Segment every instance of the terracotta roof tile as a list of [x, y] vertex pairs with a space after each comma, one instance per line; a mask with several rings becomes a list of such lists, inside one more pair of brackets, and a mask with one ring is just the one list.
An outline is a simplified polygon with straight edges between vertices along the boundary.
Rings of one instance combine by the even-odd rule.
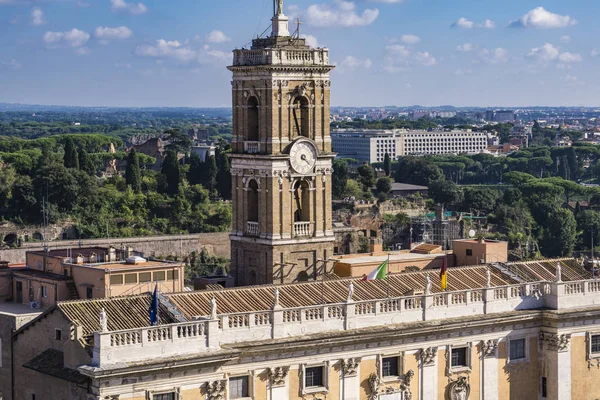
[[87, 378], [76, 370], [68, 368], [64, 366], [64, 356], [63, 352], [53, 349], [49, 349], [22, 365], [26, 368], [61, 379], [79, 384], [83, 384], [87, 382]]

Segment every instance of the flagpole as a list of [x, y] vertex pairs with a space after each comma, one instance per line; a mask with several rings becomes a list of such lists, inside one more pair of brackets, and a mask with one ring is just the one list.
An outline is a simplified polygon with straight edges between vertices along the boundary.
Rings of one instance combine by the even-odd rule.
[[390, 285], [389, 281], [390, 263], [390, 255], [388, 252], [387, 267], [386, 279], [387, 281], [387, 296], [389, 299], [390, 295]]

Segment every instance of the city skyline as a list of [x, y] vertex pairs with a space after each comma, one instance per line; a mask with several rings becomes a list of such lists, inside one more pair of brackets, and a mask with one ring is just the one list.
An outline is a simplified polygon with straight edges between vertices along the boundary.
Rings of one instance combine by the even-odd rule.
[[[592, 17], [600, 6], [577, 0], [567, 5], [557, 1], [511, 1], [495, 4], [477, 4], [466, 0], [451, 4], [436, 0], [425, 4], [422, 0], [318, 1], [284, 1], [284, 12], [291, 18], [302, 17], [301, 32], [311, 44], [330, 48], [332, 61], [337, 67], [332, 76], [336, 89], [331, 103], [338, 106], [441, 105], [494, 107], [553, 106], [596, 106], [595, 96], [600, 87], [593, 74], [600, 61], [600, 47], [591, 40], [600, 30], [594, 25]], [[231, 50], [248, 44], [248, 39], [268, 28], [272, 11], [270, 0], [264, 0], [251, 7], [241, 0], [233, 0], [225, 4], [181, 0], [176, 6], [157, 1], [104, 0], [97, 2], [0, 0], [0, 32], [5, 39], [0, 46], [0, 102], [32, 104], [139, 107], [230, 107], [230, 78], [225, 67], [232, 62]], [[244, 13], [232, 13], [231, 9], [244, 9]]]

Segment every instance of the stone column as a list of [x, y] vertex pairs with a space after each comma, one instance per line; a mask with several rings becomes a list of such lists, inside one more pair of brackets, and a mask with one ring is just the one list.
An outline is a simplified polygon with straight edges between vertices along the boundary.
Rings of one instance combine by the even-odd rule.
[[268, 392], [270, 400], [289, 400], [289, 390], [288, 383], [289, 367], [277, 367], [273, 368], [268, 368]]
[[542, 358], [542, 376], [545, 376], [547, 380], [547, 400], [571, 400], [571, 351], [570, 347], [571, 335], [549, 332], [540, 332], [539, 340], [543, 355]]
[[421, 371], [420, 375], [421, 383], [421, 389], [419, 398], [424, 400], [431, 399], [438, 399], [438, 378], [437, 357], [438, 347], [429, 347], [420, 351], [420, 367]]
[[480, 379], [482, 383], [482, 400], [498, 400], [498, 370], [499, 364], [497, 356], [498, 346], [498, 339], [492, 339], [490, 340], [482, 341], [480, 345], [482, 366]]
[[360, 400], [360, 377], [359, 379], [360, 358], [348, 358], [350, 359], [341, 360], [341, 368], [342, 372], [340, 386], [340, 399], [347, 400]]

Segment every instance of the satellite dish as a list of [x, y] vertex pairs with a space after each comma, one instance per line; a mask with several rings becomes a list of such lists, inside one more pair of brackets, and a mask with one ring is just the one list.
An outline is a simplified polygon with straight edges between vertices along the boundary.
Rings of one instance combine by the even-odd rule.
[[476, 233], [476, 231], [472, 229], [468, 232], [470, 238], [471, 238], [475, 237]]

